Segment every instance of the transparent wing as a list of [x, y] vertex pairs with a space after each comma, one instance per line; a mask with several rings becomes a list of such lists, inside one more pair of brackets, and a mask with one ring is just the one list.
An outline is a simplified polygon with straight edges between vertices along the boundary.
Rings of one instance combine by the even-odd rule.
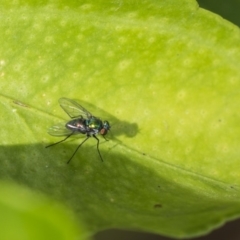
[[92, 114], [75, 101], [67, 98], [60, 98], [59, 101], [60, 106], [61, 106], [66, 113], [72, 118], [76, 118], [81, 116], [85, 118], [89, 118], [93, 115]]
[[72, 131], [68, 129], [65, 127], [66, 123], [61, 123], [57, 124], [53, 126], [48, 129], [48, 133], [53, 136], [66, 136], [72, 134]]

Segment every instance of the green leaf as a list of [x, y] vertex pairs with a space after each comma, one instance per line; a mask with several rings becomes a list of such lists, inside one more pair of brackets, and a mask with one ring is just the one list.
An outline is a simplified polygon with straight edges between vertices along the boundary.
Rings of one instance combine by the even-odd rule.
[[[42, 1], [36, 4], [35, 1], [3, 1], [0, 8], [1, 53], [0, 66], [0, 85], [1, 135], [2, 143], [0, 149], [1, 168], [0, 173], [1, 179], [9, 179], [45, 194], [71, 208], [77, 218], [87, 226], [87, 232], [93, 234], [103, 229], [113, 228], [132, 229], [153, 232], [174, 237], [187, 237], [201, 235], [240, 215], [240, 176], [239, 169], [240, 147], [240, 114], [239, 110], [240, 100], [239, 90], [240, 80], [240, 33], [237, 27], [214, 14], [199, 8], [195, 1], [186, 0], [144, 1]], [[84, 138], [74, 139], [46, 149], [45, 146], [62, 139], [52, 137], [47, 134], [47, 128], [62, 121], [68, 122], [69, 118], [59, 106], [57, 101], [61, 96], [79, 100], [81, 104], [95, 115], [110, 122], [111, 128], [107, 142], [100, 136], [100, 149], [104, 162], [100, 161], [96, 146], [96, 139], [90, 138], [79, 150], [69, 165], [65, 164]]]
[[76, 220], [66, 207], [62, 206], [55, 202], [50, 200], [38, 193], [34, 193], [23, 187], [9, 183], [0, 182], [1, 191], [0, 198], [0, 206], [1, 236], [1, 240], [15, 240], [22, 239], [26, 240], [34, 239], [38, 240], [45, 239], [58, 239], [62, 240], [73, 239], [86, 239], [86, 231], [82, 225], [78, 222]]

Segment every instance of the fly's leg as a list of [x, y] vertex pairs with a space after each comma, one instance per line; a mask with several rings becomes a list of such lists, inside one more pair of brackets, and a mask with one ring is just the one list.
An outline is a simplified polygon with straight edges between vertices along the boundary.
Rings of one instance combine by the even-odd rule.
[[71, 157], [68, 161], [67, 163], [68, 165], [78, 150], [83, 144], [85, 142], [89, 139], [90, 136], [87, 136], [83, 142], [82, 141], [80, 145], [79, 143], [79, 145], [76, 149]]
[[65, 141], [66, 140], [71, 136], [72, 136], [74, 132], [72, 132], [72, 133], [62, 140], [55, 143], [49, 145], [44, 148], [47, 148], [53, 146]]
[[103, 163], [103, 159], [100, 153], [99, 148], [99, 140], [94, 134], [92, 135], [97, 141], [97, 150], [102, 161]]
[[102, 135], [105, 140], [106, 141], [110, 141], [107, 139], [106, 138], [104, 135]]

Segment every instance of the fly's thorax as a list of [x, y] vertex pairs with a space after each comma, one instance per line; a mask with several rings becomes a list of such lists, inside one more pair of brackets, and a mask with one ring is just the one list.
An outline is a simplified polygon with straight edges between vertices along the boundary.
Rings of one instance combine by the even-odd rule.
[[67, 121], [66, 128], [67, 128], [72, 131], [76, 131], [84, 134], [85, 133], [88, 131], [88, 128], [86, 124], [86, 120], [82, 118], [76, 118], [78, 119], [74, 119], [68, 122]]
[[98, 130], [99, 132], [102, 128], [103, 124], [101, 120], [97, 118], [93, 117], [91, 118], [87, 120], [86, 119], [86, 124], [89, 128], [93, 130]]

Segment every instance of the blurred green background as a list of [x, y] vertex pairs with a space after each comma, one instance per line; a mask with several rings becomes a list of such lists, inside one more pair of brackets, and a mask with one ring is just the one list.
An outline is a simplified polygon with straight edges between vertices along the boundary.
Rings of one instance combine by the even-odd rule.
[[225, 19], [229, 21], [238, 26], [240, 26], [240, 14], [239, 16], [240, 8], [240, 1], [238, 0], [232, 0], [228, 1], [224, 0], [199, 0], [197, 1], [201, 8], [203, 8], [213, 12], [221, 16]]
[[[230, 1], [222, 0], [198, 0], [199, 7], [206, 9], [219, 15], [225, 19], [229, 21], [238, 26], [240, 26], [240, 0], [228, 0]], [[128, 231], [116, 230], [108, 230], [97, 234], [94, 239], [97, 240], [109, 240], [111, 239], [118, 240], [122, 239], [127, 240], [173, 240], [172, 238], [162, 237], [158, 235]], [[192, 238], [188, 240], [228, 240], [226, 239], [233, 240], [240, 240], [240, 220], [236, 220], [226, 224], [222, 227], [214, 231], [206, 236], [196, 238]]]

